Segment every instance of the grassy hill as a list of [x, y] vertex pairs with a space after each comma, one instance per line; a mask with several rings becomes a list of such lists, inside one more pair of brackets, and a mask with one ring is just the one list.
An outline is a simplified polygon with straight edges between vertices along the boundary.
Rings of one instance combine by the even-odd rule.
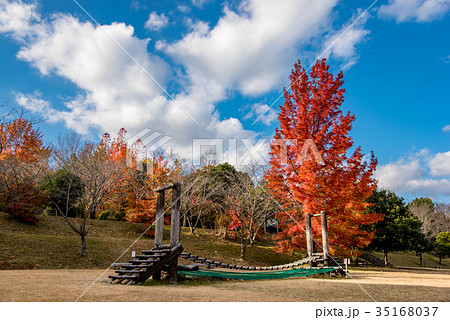
[[[0, 269], [37, 267], [38, 268], [105, 268], [113, 262], [134, 242], [130, 250], [123, 255], [119, 262], [127, 261], [130, 257], [132, 249], [138, 251], [153, 248], [153, 239], [147, 236], [142, 236], [139, 240], [135, 241], [142, 233], [145, 227], [143, 224], [126, 222], [96, 220], [88, 220], [89, 232], [87, 236], [87, 257], [81, 258], [81, 241], [79, 236], [70, 229], [60, 217], [48, 216], [40, 216], [38, 225], [29, 225], [18, 222], [6, 214], [0, 212]], [[196, 230], [195, 235], [190, 235], [187, 229], [181, 231], [181, 241], [185, 251], [212, 259], [234, 263], [243, 263], [239, 258], [240, 247], [238, 243], [223, 240], [215, 237], [213, 233], [206, 230]], [[247, 259], [245, 264], [261, 266], [282, 264], [294, 261], [299, 258], [291, 255], [275, 254], [270, 243], [263, 245], [256, 245], [247, 249]], [[166, 229], [164, 238], [169, 240], [169, 233]]]
[[[389, 262], [393, 264], [396, 267], [414, 267], [421, 268], [419, 257], [413, 252], [394, 252], [392, 253], [388, 253], [388, 258]], [[438, 264], [439, 258], [431, 254], [425, 253], [424, 255], [425, 263], [425, 267], [430, 268], [434, 268], [439, 267], [447, 269], [450, 268], [450, 258], [442, 259], [442, 264], [440, 265]], [[384, 259], [383, 253], [373, 252], [371, 253], [375, 255], [380, 259]]]
[[[23, 268], [106, 268], [113, 262], [132, 244], [130, 250], [125, 253], [118, 262], [124, 262], [129, 259], [131, 250], [139, 251], [149, 249], [153, 246], [153, 239], [147, 236], [143, 236], [137, 241], [145, 226], [137, 223], [95, 220], [88, 220], [89, 231], [87, 238], [87, 258], [80, 257], [81, 247], [80, 237], [71, 230], [60, 217], [48, 216], [40, 216], [38, 225], [29, 225], [18, 222], [6, 214], [0, 212], [0, 269]], [[247, 258], [244, 263], [239, 259], [240, 245], [236, 242], [223, 240], [215, 236], [214, 232], [198, 229], [194, 235], [190, 235], [187, 229], [183, 229], [181, 233], [181, 241], [185, 251], [219, 261], [257, 266], [266, 266], [284, 264], [297, 260], [301, 257], [275, 253], [272, 248], [273, 244], [268, 240], [247, 249]], [[418, 258], [412, 253], [389, 253], [389, 259], [395, 266], [420, 267]], [[437, 267], [438, 258], [427, 254], [426, 259], [427, 267]], [[443, 268], [450, 268], [450, 259], [443, 259]], [[169, 232], [165, 229], [165, 239], [169, 239]], [[180, 263], [190, 263], [185, 260]], [[383, 255], [374, 253], [380, 257]]]

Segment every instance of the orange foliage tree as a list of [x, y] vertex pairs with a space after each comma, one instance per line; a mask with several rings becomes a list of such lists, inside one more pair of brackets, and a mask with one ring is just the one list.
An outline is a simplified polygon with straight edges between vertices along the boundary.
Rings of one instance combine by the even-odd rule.
[[[128, 220], [134, 222], [140, 222], [150, 225], [154, 222], [156, 210], [156, 196], [153, 190], [162, 185], [177, 179], [181, 168], [175, 160], [173, 167], [169, 166], [169, 161], [161, 155], [150, 158], [148, 158], [141, 141], [139, 140], [130, 145], [126, 139], [126, 130], [122, 127], [114, 139], [111, 139], [110, 135], [105, 133], [100, 144], [106, 149], [111, 159], [121, 168], [120, 172], [121, 180], [119, 185], [110, 192], [105, 207]], [[154, 231], [149, 229], [147, 235], [153, 235]]]
[[33, 223], [37, 222], [35, 215], [36, 211], [41, 207], [42, 198], [36, 188], [38, 181], [43, 175], [48, 166], [48, 159], [50, 155], [50, 149], [44, 146], [42, 139], [42, 133], [33, 127], [32, 123], [21, 117], [14, 119], [7, 119], [3, 118], [0, 124], [0, 210], [8, 213], [18, 218], [22, 221]]
[[[359, 226], [373, 223], [382, 219], [381, 215], [374, 213], [365, 213], [366, 199], [376, 188], [376, 181], [371, 177], [378, 163], [372, 152], [369, 162], [364, 161], [360, 146], [349, 157], [349, 150], [353, 145], [352, 139], [349, 135], [355, 116], [348, 113], [344, 115], [340, 107], [344, 100], [343, 75], [341, 71], [334, 77], [324, 59], [316, 62], [308, 74], [298, 60], [290, 76], [291, 86], [289, 91], [284, 89], [285, 102], [280, 111], [278, 118], [280, 122], [271, 145], [270, 168], [265, 176], [270, 190], [274, 198], [282, 205], [282, 209], [276, 216], [279, 221], [282, 231], [276, 236], [278, 251], [285, 252], [306, 247], [304, 213], [318, 214], [322, 209], [328, 213], [329, 238], [331, 252], [337, 255], [357, 253], [358, 249], [368, 245], [375, 233], [363, 231]], [[321, 244], [320, 221], [312, 220], [314, 239]]]

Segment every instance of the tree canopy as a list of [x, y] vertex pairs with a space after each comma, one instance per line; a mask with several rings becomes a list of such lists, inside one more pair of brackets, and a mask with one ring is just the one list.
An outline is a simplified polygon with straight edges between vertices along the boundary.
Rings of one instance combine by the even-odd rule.
[[[317, 60], [309, 73], [301, 66], [300, 62], [295, 64], [290, 77], [291, 83], [289, 90], [284, 90], [284, 105], [280, 106], [279, 123], [270, 147], [270, 168], [266, 175], [269, 188], [274, 198], [283, 206], [277, 216], [283, 231], [277, 236], [279, 251], [287, 251], [305, 248], [304, 221], [304, 213], [318, 214], [322, 210], [328, 213], [329, 221], [330, 251], [335, 254], [348, 253], [369, 244], [373, 236], [373, 232], [367, 232], [359, 227], [364, 224], [371, 224], [383, 218], [375, 212], [366, 212], [366, 199], [376, 187], [376, 182], [372, 175], [378, 162], [372, 153], [368, 163], [363, 160], [364, 156], [359, 146], [351, 153], [353, 142], [350, 133], [355, 117], [348, 112], [344, 114], [340, 107], [344, 100], [343, 75], [341, 71], [335, 76], [330, 72], [325, 60]], [[320, 221], [313, 221], [314, 238], [320, 241]]]
[[417, 217], [412, 214], [405, 203], [403, 198], [398, 196], [393, 192], [385, 190], [377, 190], [366, 200], [373, 205], [367, 208], [367, 213], [375, 212], [384, 214], [384, 219], [370, 226], [372, 230], [376, 230], [374, 238], [370, 244], [370, 248], [383, 251], [385, 255], [385, 264], [388, 264], [388, 252], [411, 250], [424, 251], [426, 247], [425, 237], [421, 231], [421, 223]]

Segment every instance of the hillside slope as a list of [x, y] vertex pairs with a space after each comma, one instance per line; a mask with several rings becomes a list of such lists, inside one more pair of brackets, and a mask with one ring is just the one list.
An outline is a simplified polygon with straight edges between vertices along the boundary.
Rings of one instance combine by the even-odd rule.
[[[88, 220], [89, 230], [87, 237], [87, 257], [83, 258], [80, 256], [81, 248], [81, 241], [79, 236], [70, 229], [60, 217], [48, 216], [40, 216], [38, 224], [34, 226], [17, 222], [6, 214], [0, 212], [0, 268], [6, 269], [13, 268], [106, 268], [113, 262], [131, 245], [130, 250], [125, 253], [119, 262], [128, 260], [132, 250], [138, 251], [153, 248], [153, 239], [147, 236], [143, 236], [138, 240], [145, 226], [137, 223], [96, 220]], [[213, 233], [203, 230], [196, 230], [195, 235], [190, 235], [186, 230], [182, 230], [181, 239], [185, 252], [189, 252], [212, 259], [234, 263], [243, 263], [239, 258], [240, 247], [237, 243], [216, 238]], [[282, 264], [294, 261], [300, 258], [289, 255], [279, 255], [274, 253], [271, 244], [264, 245], [256, 245], [247, 249], [247, 259], [244, 264], [261, 266]], [[169, 238], [168, 230], [165, 230], [165, 239]]]
[[[88, 220], [89, 231], [87, 238], [87, 258], [80, 257], [81, 247], [80, 237], [71, 230], [60, 217], [48, 216], [40, 216], [38, 224], [34, 226], [17, 222], [6, 214], [0, 212], [0, 269], [41, 268], [47, 269], [62, 268], [106, 268], [123, 254], [117, 262], [125, 262], [130, 258], [132, 250], [139, 251], [153, 248], [153, 239], [147, 236], [143, 236], [138, 240], [144, 229], [145, 225], [137, 223], [96, 220]], [[199, 229], [193, 235], [189, 234], [187, 228], [182, 230], [181, 239], [185, 252], [190, 252], [200, 256], [219, 261], [256, 266], [266, 266], [283, 264], [295, 261], [303, 257], [283, 254], [276, 254], [270, 241], [247, 248], [246, 261], [239, 260], [240, 247], [239, 243], [218, 238], [212, 231]], [[414, 267], [420, 267], [418, 258], [412, 253], [389, 253], [389, 259], [395, 266]], [[438, 266], [438, 258], [426, 253], [426, 266], [434, 268]], [[450, 268], [450, 259], [443, 259], [442, 268]], [[169, 232], [165, 229], [165, 239], [169, 239]], [[186, 264], [192, 263], [181, 259], [180, 264]], [[373, 253], [381, 258], [383, 254]]]

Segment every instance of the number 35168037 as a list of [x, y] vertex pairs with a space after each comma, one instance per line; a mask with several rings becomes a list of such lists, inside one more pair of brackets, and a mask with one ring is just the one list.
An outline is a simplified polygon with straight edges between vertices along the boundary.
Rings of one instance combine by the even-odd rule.
[[423, 316], [425, 317], [430, 316], [434, 317], [439, 307], [383, 307], [376, 307], [376, 316]]

